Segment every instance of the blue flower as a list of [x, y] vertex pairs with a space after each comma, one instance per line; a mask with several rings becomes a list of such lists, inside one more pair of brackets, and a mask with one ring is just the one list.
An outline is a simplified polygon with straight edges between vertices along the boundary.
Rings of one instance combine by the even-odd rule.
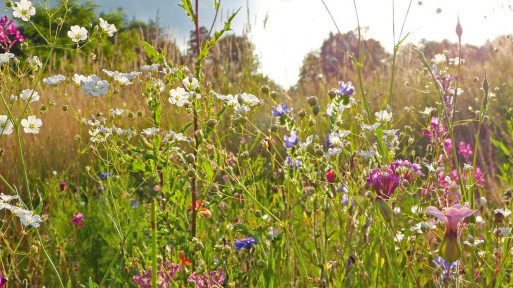
[[247, 237], [239, 240], [235, 240], [234, 245], [236, 249], [240, 251], [240, 250], [245, 249], [250, 249], [254, 247], [254, 246], [258, 244], [255, 239], [254, 239], [251, 237]]
[[106, 173], [104, 172], [100, 174], [100, 178], [103, 180], [107, 179], [109, 176], [109, 178], [113, 176], [114, 175], [110, 172]]
[[352, 95], [354, 92], [354, 87], [350, 81], [346, 83], [342, 81], [340, 81], [339, 84], [339, 92], [341, 95], [348, 96]]
[[288, 114], [292, 112], [292, 108], [289, 110], [287, 105], [282, 103], [281, 103], [274, 109], [273, 113], [273, 117], [279, 117], [285, 114]]
[[433, 261], [437, 268], [439, 269], [441, 268], [440, 286], [444, 286], [443, 285], [448, 275], [449, 277], [450, 278], [454, 278], [454, 273], [456, 270], [458, 266], [459, 262], [459, 260], [453, 261], [455, 262], [450, 263], [442, 258], [443, 257], [439, 256]]
[[130, 206], [135, 209], [136, 208], [140, 207], [139, 206], [139, 203], [135, 200], [137, 199], [130, 199]]
[[296, 131], [292, 131], [290, 136], [284, 136], [284, 141], [285, 147], [290, 148], [291, 148], [297, 145], [298, 143], [298, 138], [297, 133]]
[[291, 168], [291, 169], [295, 168], [299, 168], [301, 165], [301, 160], [299, 159], [295, 160], [293, 159], [289, 156], [287, 156], [285, 160], [285, 164]]

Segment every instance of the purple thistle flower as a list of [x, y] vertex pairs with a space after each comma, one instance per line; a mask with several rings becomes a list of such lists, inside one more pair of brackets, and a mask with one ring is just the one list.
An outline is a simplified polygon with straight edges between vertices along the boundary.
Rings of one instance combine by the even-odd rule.
[[339, 84], [339, 92], [341, 95], [348, 96], [352, 95], [354, 92], [354, 87], [350, 81], [346, 83], [342, 81], [340, 81]]
[[239, 240], [235, 240], [234, 245], [236, 249], [240, 251], [240, 250], [245, 249], [250, 249], [254, 247], [254, 246], [258, 244], [255, 239], [254, 239], [251, 237], [247, 237]]
[[299, 137], [298, 139], [297, 133], [296, 131], [292, 131], [290, 136], [284, 136], [284, 141], [285, 147], [290, 148], [291, 148], [297, 145], [298, 143]]
[[292, 108], [289, 110], [287, 105], [282, 103], [281, 103], [274, 109], [273, 113], [273, 117], [279, 117], [285, 114], [290, 114], [292, 112]]

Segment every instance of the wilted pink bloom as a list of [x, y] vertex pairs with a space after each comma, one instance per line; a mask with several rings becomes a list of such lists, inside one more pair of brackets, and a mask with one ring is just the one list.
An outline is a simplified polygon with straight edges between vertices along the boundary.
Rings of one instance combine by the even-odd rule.
[[81, 221], [85, 218], [84, 217], [82, 213], [79, 213], [75, 214], [72, 220], [72, 222], [76, 227], [80, 227], [84, 226], [84, 223]]
[[455, 261], [459, 259], [461, 255], [461, 250], [458, 243], [457, 239], [458, 233], [458, 223], [465, 218], [470, 216], [475, 213], [475, 210], [470, 210], [467, 206], [463, 206], [460, 204], [456, 204], [451, 207], [446, 209], [445, 212], [441, 212], [438, 208], [431, 206], [427, 207], [426, 212], [430, 214], [443, 220], [446, 226], [446, 232], [443, 240], [440, 247], [439, 252], [442, 257], [447, 261], [451, 262]]

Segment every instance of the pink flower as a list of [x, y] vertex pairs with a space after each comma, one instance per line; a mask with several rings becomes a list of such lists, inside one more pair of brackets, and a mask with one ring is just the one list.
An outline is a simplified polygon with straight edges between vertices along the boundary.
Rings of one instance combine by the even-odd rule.
[[426, 207], [426, 212], [430, 214], [443, 220], [446, 226], [446, 232], [443, 240], [440, 246], [439, 252], [442, 257], [447, 261], [451, 262], [455, 261], [459, 259], [461, 255], [461, 248], [460, 248], [457, 240], [458, 232], [458, 223], [465, 218], [470, 216], [475, 213], [475, 210], [470, 210], [467, 206], [463, 206], [460, 204], [456, 204], [451, 207], [446, 209], [445, 212], [441, 212], [438, 208], [432, 206]]
[[452, 140], [449, 138], [448, 138], [444, 140], [444, 146], [445, 150], [448, 154], [452, 152], [453, 147]]
[[85, 218], [84, 217], [82, 213], [78, 213], [76, 214], [75, 214], [72, 220], [72, 222], [76, 227], [80, 227], [84, 226], [84, 222], [81, 221]]
[[60, 190], [60, 191], [64, 191], [67, 187], [67, 183], [65, 182], [60, 182], [59, 186]]
[[459, 143], [458, 148], [458, 154], [460, 154], [464, 156], [466, 158], [473, 154], [472, 148], [471, 145], [466, 143], [462, 141], [462, 142]]

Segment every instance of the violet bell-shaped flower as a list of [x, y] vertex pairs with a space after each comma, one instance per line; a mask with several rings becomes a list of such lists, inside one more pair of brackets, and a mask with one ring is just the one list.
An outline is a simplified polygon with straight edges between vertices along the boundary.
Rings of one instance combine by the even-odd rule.
[[475, 210], [472, 210], [467, 207], [460, 204], [456, 204], [451, 207], [447, 208], [443, 213], [437, 208], [432, 206], [426, 207], [426, 212], [432, 215], [441, 219], [445, 223], [446, 227], [446, 232], [441, 244], [439, 250], [440, 255], [447, 261], [452, 262], [458, 260], [461, 256], [461, 249], [457, 240], [458, 234], [458, 223], [465, 218], [470, 216], [475, 213]]

